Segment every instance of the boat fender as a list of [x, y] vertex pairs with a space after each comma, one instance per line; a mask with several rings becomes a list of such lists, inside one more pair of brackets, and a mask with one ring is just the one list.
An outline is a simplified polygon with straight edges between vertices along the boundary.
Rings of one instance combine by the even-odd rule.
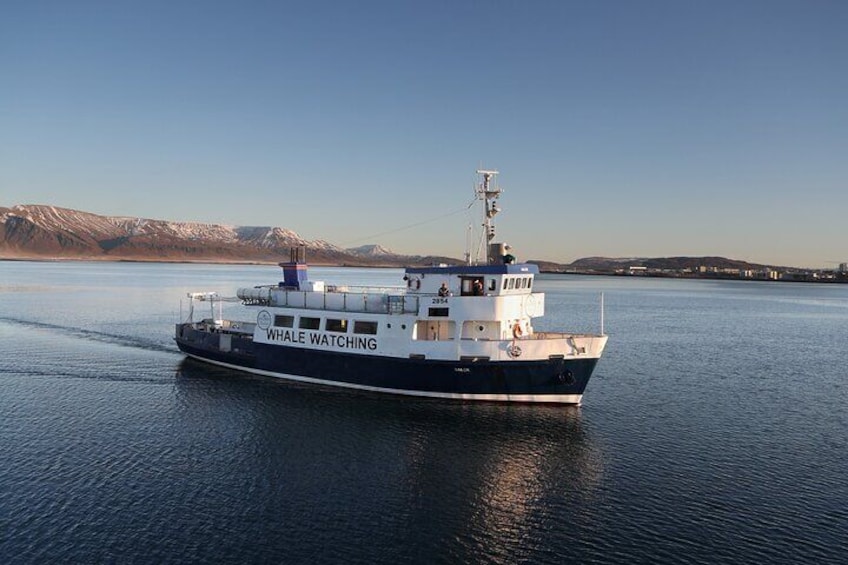
[[522, 337], [523, 333], [523, 332], [519, 323], [515, 323], [512, 329], [513, 336], [517, 339]]

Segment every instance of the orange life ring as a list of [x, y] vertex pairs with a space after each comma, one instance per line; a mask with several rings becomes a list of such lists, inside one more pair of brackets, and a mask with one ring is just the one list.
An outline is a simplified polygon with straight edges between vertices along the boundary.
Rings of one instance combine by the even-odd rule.
[[514, 338], [520, 338], [523, 334], [520, 324], [516, 322], [513, 327], [512, 330]]

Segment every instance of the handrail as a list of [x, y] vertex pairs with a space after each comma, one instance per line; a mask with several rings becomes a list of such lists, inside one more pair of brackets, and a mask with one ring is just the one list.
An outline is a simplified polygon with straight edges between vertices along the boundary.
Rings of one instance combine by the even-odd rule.
[[266, 300], [244, 301], [249, 305], [262, 305], [280, 307], [289, 307], [313, 310], [348, 312], [363, 312], [397, 314], [418, 314], [421, 299], [417, 296], [411, 296], [404, 294], [387, 294], [383, 292], [351, 292], [335, 290], [326, 290], [322, 292], [280, 289], [272, 286]]

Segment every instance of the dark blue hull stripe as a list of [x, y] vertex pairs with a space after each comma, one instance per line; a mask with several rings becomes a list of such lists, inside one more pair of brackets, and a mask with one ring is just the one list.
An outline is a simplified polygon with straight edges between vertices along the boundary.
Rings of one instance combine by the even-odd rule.
[[362, 355], [254, 343], [249, 339], [232, 338], [231, 351], [223, 352], [218, 349], [218, 335], [184, 329], [176, 341], [181, 350], [195, 358], [256, 373], [287, 377], [299, 377], [303, 380], [390, 392], [412, 393], [424, 396], [468, 398], [478, 397], [526, 397], [530, 396], [577, 397], [578, 403], [598, 359], [559, 359], [528, 361], [515, 360], [499, 362], [447, 361]]

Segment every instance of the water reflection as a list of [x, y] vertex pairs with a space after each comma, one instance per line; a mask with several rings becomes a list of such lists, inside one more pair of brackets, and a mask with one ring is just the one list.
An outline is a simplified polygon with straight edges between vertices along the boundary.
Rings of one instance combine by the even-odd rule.
[[[186, 428], [196, 430], [217, 430], [215, 442], [240, 453], [228, 461], [241, 461], [232, 472], [264, 476], [248, 504], [262, 505], [261, 500], [272, 497], [280, 508], [292, 507], [292, 497], [309, 496], [313, 518], [339, 520], [338, 507], [346, 500], [345, 516], [363, 518], [355, 526], [382, 538], [372, 549], [376, 557], [403, 556], [417, 547], [438, 560], [476, 561], [483, 556], [500, 561], [517, 558], [545, 545], [552, 515], [572, 509], [575, 514], [595, 497], [603, 474], [603, 459], [577, 407], [463, 403], [388, 396], [289, 383], [275, 379], [247, 375], [187, 360], [180, 364], [175, 377], [179, 409]], [[331, 530], [339, 525], [323, 524]]]

